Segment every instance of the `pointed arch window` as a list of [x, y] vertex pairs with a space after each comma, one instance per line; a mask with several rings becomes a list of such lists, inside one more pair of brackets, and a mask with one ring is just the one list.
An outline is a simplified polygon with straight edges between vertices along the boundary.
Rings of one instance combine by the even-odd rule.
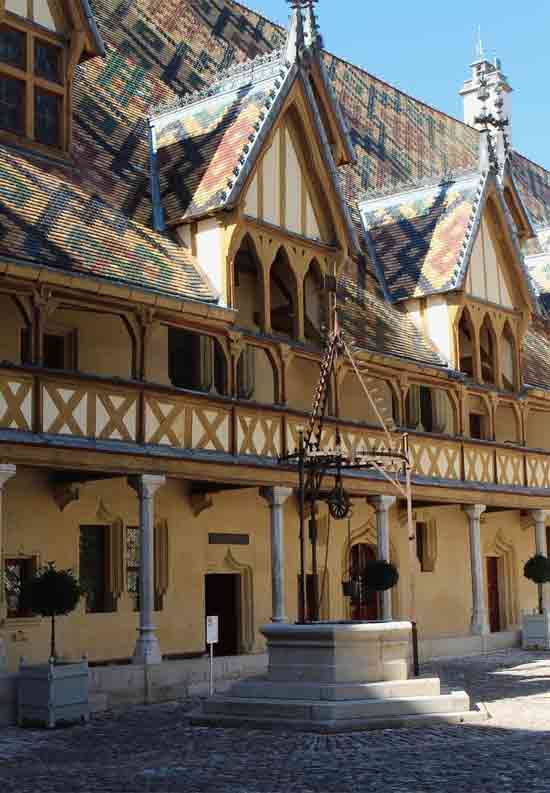
[[235, 288], [235, 306], [238, 311], [238, 322], [240, 326], [256, 331], [265, 327], [265, 297], [263, 287], [262, 265], [257, 254], [253, 239], [247, 234], [243, 239], [235, 258], [234, 268]]
[[464, 309], [461, 316], [458, 329], [458, 359], [460, 371], [473, 379], [475, 370], [475, 336], [474, 327], [467, 309]]
[[320, 345], [322, 341], [323, 326], [326, 321], [326, 305], [325, 294], [323, 288], [323, 275], [320, 267], [317, 261], [313, 260], [305, 277], [304, 284], [304, 333], [307, 340]]
[[506, 322], [501, 339], [501, 361], [502, 383], [504, 390], [511, 391], [515, 391], [518, 386], [516, 359], [516, 344], [515, 337], [508, 322]]
[[271, 267], [270, 278], [271, 327], [273, 332], [290, 337], [299, 338], [299, 325], [297, 291], [297, 283], [284, 248], [281, 247]]
[[492, 323], [488, 315], [486, 315], [480, 330], [480, 336], [479, 340], [480, 348], [481, 375], [484, 383], [492, 385], [496, 384], [496, 338]]

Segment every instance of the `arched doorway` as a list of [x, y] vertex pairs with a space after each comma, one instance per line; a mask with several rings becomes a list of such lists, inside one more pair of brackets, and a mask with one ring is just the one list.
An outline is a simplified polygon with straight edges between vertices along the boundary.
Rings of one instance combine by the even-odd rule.
[[351, 620], [377, 620], [379, 617], [378, 600], [378, 596], [376, 592], [367, 589], [366, 584], [365, 570], [368, 562], [377, 559], [376, 549], [374, 546], [366, 543], [359, 543], [352, 546], [350, 553], [350, 572], [352, 580], [358, 582], [357, 589], [351, 599]]

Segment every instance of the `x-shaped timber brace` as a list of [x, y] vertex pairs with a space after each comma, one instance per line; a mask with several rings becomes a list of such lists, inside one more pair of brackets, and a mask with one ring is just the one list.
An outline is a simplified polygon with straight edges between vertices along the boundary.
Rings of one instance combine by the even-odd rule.
[[[413, 573], [416, 554], [416, 531], [412, 516], [411, 469], [408, 434], [392, 437], [356, 363], [338, 321], [336, 305], [336, 276], [326, 276], [324, 289], [331, 294], [329, 315], [331, 324], [321, 365], [320, 375], [307, 428], [299, 431], [298, 451], [279, 458], [280, 463], [297, 465], [298, 474], [300, 562], [299, 619], [300, 624], [319, 621], [320, 603], [318, 581], [316, 503], [326, 500], [331, 518], [341, 521], [350, 515], [352, 504], [343, 483], [346, 473], [356, 471], [375, 471], [388, 481], [400, 496], [406, 500], [410, 567], [410, 620], [412, 624], [412, 643], [414, 674], [419, 675], [418, 638], [416, 616], [415, 582]], [[340, 355], [348, 360], [377, 419], [385, 433], [387, 448], [378, 451], [345, 449], [337, 426], [333, 448], [322, 448], [323, 433], [328, 404], [330, 382]], [[307, 614], [306, 544], [305, 523], [306, 504], [310, 505], [309, 536], [312, 550], [313, 608], [311, 615]], [[330, 490], [322, 486], [327, 476], [334, 479], [334, 487]]]

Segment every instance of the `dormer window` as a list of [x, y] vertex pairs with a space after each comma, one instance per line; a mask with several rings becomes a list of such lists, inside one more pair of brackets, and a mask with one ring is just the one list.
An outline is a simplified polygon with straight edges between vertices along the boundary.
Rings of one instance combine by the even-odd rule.
[[[5, 139], [21, 138], [49, 147], [66, 150], [67, 144], [65, 129], [67, 98], [65, 72], [66, 50], [60, 36], [30, 21], [5, 12], [5, 20], [0, 26], [0, 131]], [[41, 9], [43, 23], [48, 21], [42, 0], [34, 0], [34, 16], [36, 20], [36, 9]]]

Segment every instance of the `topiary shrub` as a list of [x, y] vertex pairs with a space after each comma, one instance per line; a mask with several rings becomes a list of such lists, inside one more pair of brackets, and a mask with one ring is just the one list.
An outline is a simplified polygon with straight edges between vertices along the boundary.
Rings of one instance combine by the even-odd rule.
[[36, 573], [24, 586], [21, 595], [25, 607], [31, 612], [51, 619], [50, 657], [55, 660], [57, 656], [55, 641], [55, 617], [71, 613], [77, 606], [82, 593], [78, 580], [70, 570], [57, 570], [52, 561]]
[[367, 589], [378, 591], [385, 591], [394, 587], [397, 583], [399, 579], [399, 573], [395, 565], [390, 562], [382, 560], [372, 560], [367, 562], [364, 573], [365, 575]]
[[527, 561], [524, 566], [524, 575], [527, 579], [532, 581], [538, 585], [539, 614], [543, 614], [543, 594], [542, 585], [550, 581], [550, 560], [545, 556], [541, 554], [536, 554]]

